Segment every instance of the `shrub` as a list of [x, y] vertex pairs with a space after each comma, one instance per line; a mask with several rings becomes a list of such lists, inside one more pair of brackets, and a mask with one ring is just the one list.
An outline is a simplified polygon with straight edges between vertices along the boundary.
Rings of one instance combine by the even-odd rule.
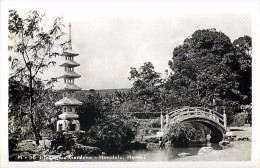
[[75, 141], [75, 143], [82, 144], [84, 144], [86, 141], [86, 132], [84, 131], [76, 131], [78, 132], [73, 132], [73, 136]]
[[159, 142], [159, 138], [155, 137], [148, 137], [150, 138], [145, 138], [144, 140], [145, 142], [154, 143], [158, 143]]
[[146, 127], [147, 127], [150, 128], [148, 127], [155, 128], [160, 128], [161, 124], [160, 122], [160, 118], [155, 118], [157, 119], [151, 119], [151, 120], [146, 122]]
[[144, 111], [144, 107], [143, 103], [139, 102], [141, 101], [133, 100], [129, 100], [124, 102], [123, 102], [120, 107], [119, 110], [123, 112], [133, 112], [140, 111]]
[[234, 126], [244, 126], [247, 121], [246, 121], [248, 117], [248, 114], [244, 113], [239, 113], [234, 115], [234, 119], [231, 125]]
[[13, 138], [9, 138], [8, 140], [9, 146], [9, 154], [13, 153], [16, 148], [18, 144], [18, 143], [17, 139]]
[[69, 150], [72, 149], [73, 145], [74, 147], [75, 141], [73, 135], [70, 133], [64, 132], [60, 131], [62, 132], [57, 132], [57, 133], [53, 141], [53, 142], [52, 146], [54, 146], [56, 150], [58, 146], [63, 146], [65, 150]]
[[100, 95], [96, 92], [93, 90], [91, 90], [90, 93], [86, 94], [85, 92], [79, 92], [76, 94], [76, 98], [82, 102], [84, 103], [78, 108], [77, 107], [77, 112], [79, 116], [79, 118], [78, 119], [81, 125], [80, 125], [82, 130], [86, 131], [92, 126], [98, 123], [98, 122], [102, 117], [102, 99]]
[[96, 146], [100, 148], [101, 148], [101, 150], [107, 153], [117, 153], [123, 150], [126, 146], [128, 144], [134, 139], [134, 135], [133, 132], [129, 126], [122, 120], [118, 117], [108, 117], [106, 118], [105, 118], [96, 125], [91, 127], [86, 136], [87, 138], [87, 143], [86, 145]]
[[97, 156], [103, 153], [101, 151], [100, 148], [96, 147], [87, 146], [80, 144], [75, 144], [73, 149], [72, 152], [74, 156]]
[[171, 125], [169, 129], [167, 130], [164, 138], [168, 139], [174, 146], [178, 147], [187, 146], [192, 143], [200, 143], [206, 140], [206, 136], [211, 133], [210, 132], [209, 128], [208, 128], [202, 124], [194, 122], [180, 122], [182, 123], [178, 123]]

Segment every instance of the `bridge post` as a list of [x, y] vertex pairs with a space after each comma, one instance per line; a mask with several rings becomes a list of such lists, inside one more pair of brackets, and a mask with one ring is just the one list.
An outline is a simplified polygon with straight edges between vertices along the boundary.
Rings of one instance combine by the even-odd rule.
[[223, 110], [223, 114], [224, 126], [225, 130], [227, 130], [227, 116], [225, 111], [225, 107]]
[[161, 110], [161, 116], [160, 114], [161, 122], [161, 132], [163, 132], [163, 115]]

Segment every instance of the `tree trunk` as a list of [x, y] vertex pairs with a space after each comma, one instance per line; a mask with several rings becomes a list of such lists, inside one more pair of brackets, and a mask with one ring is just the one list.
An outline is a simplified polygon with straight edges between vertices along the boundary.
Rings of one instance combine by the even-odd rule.
[[35, 137], [36, 145], [39, 145], [39, 133], [38, 135], [37, 130], [34, 120], [34, 116], [35, 114], [32, 109], [32, 96], [33, 98], [32, 89], [32, 81], [31, 70], [30, 73], [29, 85], [30, 103], [29, 107], [30, 113], [30, 118], [32, 126], [33, 132]]
[[33, 130], [35, 137], [36, 144], [39, 145], [39, 140], [36, 127], [34, 122], [34, 118], [33, 115], [30, 115], [30, 118]]

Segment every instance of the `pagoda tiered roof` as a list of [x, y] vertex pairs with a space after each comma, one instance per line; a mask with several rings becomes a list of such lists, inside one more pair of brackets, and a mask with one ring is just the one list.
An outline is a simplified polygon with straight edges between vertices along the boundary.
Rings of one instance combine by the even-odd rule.
[[59, 115], [59, 118], [64, 120], [69, 119], [74, 119], [78, 118], [78, 115], [74, 113], [63, 113]]
[[75, 98], [73, 97], [65, 97], [54, 104], [56, 105], [54, 106], [60, 106], [75, 105], [80, 105], [84, 104]]
[[79, 54], [75, 52], [75, 51], [71, 49], [68, 49], [64, 51], [63, 52], [61, 55], [62, 56], [75, 56], [79, 55]]
[[82, 76], [73, 71], [65, 71], [65, 73], [61, 76], [58, 78], [78, 78]]
[[76, 85], [72, 83], [66, 83], [60, 88], [58, 89], [61, 91], [69, 90], [78, 91], [82, 89]]
[[63, 64], [62, 64], [58, 66], [64, 67], [68, 66], [69, 67], [74, 67], [79, 66], [81, 65], [73, 60], [65, 60]]

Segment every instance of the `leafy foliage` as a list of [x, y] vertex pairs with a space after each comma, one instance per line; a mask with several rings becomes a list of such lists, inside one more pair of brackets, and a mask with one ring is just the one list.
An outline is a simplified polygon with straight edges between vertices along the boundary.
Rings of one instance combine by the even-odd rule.
[[[18, 140], [24, 139], [31, 138], [33, 134], [33, 131], [28, 123], [30, 123], [29, 110], [29, 103], [30, 105], [29, 98], [28, 87], [23, 85], [19, 82], [11, 79], [9, 79], [9, 104], [8, 102], [9, 108], [9, 136], [17, 139]], [[59, 99], [61, 95], [50, 88], [45, 88], [45, 86], [42, 82], [38, 81], [32, 91], [34, 93], [33, 100], [32, 106], [33, 104], [33, 111], [36, 115], [35, 116], [35, 125], [39, 131], [45, 133], [47, 130], [56, 131], [57, 111], [61, 109], [58, 109], [52, 104]]]
[[89, 145], [96, 146], [100, 148], [107, 153], [115, 153], [119, 152], [123, 150], [127, 144], [129, 144], [134, 137], [133, 131], [130, 129], [129, 125], [122, 120], [118, 117], [106, 117], [100, 122], [98, 124], [91, 127], [87, 134], [88, 139], [87, 142]]
[[193, 142], [202, 142], [206, 140], [206, 137], [209, 133], [210, 135], [210, 130], [205, 126], [202, 124], [195, 122], [182, 122], [180, 123], [176, 123], [170, 126], [169, 130], [167, 130], [166, 135], [166, 139], [170, 140], [172, 144], [177, 147], [186, 146]]
[[8, 112], [9, 122], [8, 120], [9, 137], [19, 140], [20, 138], [24, 139], [27, 135], [31, 133], [31, 130], [27, 123], [29, 123], [29, 118], [26, 114], [25, 116], [26, 108], [29, 104], [28, 100], [27, 102], [29, 96], [28, 93], [29, 88], [23, 85], [19, 82], [14, 80], [9, 80], [9, 91], [8, 108], [9, 106]]
[[222, 32], [218, 32], [214, 29], [207, 30], [198, 30], [193, 33], [191, 37], [185, 39], [183, 45], [179, 46], [174, 49], [172, 61], [169, 62], [170, 67], [174, 73], [166, 85], [167, 89], [176, 89], [177, 95], [184, 99], [183, 105], [192, 105], [191, 102], [201, 105], [211, 105], [213, 97], [218, 100], [218, 102], [222, 103], [223, 97], [223, 92], [228, 90], [231, 91], [231, 89], [237, 89], [237, 83], [234, 76], [227, 65], [230, 60], [232, 48], [232, 44], [229, 38]]
[[[131, 68], [129, 79], [134, 81], [133, 86], [131, 89], [136, 96], [134, 103], [139, 105], [140, 103], [153, 107], [151, 109], [157, 111], [162, 110], [173, 109], [177, 107], [190, 106], [204, 106], [221, 109], [221, 106], [229, 106], [233, 108], [227, 108], [227, 113], [239, 112], [240, 106], [242, 104], [250, 104], [251, 102], [251, 44], [251, 38], [248, 36], [240, 37], [232, 43], [228, 36], [221, 32], [219, 32], [214, 29], [208, 29], [204, 30], [197, 30], [189, 37], [184, 40], [183, 44], [174, 48], [172, 60], [168, 63], [173, 73], [165, 79], [161, 79], [159, 73], [155, 72], [151, 62], [146, 63], [138, 70], [135, 68]], [[133, 103], [133, 100], [128, 103], [124, 103], [124, 106]], [[144, 111], [146, 110], [139, 107], [140, 111]]]
[[56, 134], [53, 141], [53, 145], [56, 150], [59, 146], [65, 147], [64, 148], [64, 150], [71, 150], [75, 144], [75, 141], [72, 134], [64, 132], [56, 132]]
[[102, 102], [102, 98], [98, 93], [93, 90], [89, 93], [91, 94], [81, 93], [83, 92], [78, 92], [76, 96], [79, 101], [83, 102], [83, 103], [78, 109], [77, 107], [77, 112], [79, 115], [79, 120], [81, 124], [81, 129], [85, 131], [86, 131], [92, 126], [98, 123], [103, 117]]
[[55, 65], [55, 62], [51, 58], [60, 54], [54, 50], [54, 47], [60, 47], [57, 45], [55, 45], [60, 37], [64, 34], [61, 30], [60, 26], [64, 26], [60, 22], [62, 18], [58, 18], [54, 21], [53, 25], [50, 30], [44, 30], [44, 26], [42, 22], [45, 15], [41, 14], [37, 11], [30, 11], [27, 13], [25, 18], [20, 17], [17, 11], [13, 10], [9, 10], [9, 23], [8, 27], [9, 31], [9, 48], [10, 54], [9, 58], [10, 64], [11, 77], [22, 82], [29, 84], [29, 81], [34, 79], [39, 73], [43, 73], [43, 70], [49, 67], [49, 65]]
[[137, 70], [136, 68], [131, 67], [129, 80], [134, 80], [132, 89], [131, 87], [132, 92], [136, 95], [137, 99], [141, 101], [144, 105], [145, 109], [154, 110], [160, 110], [157, 103], [160, 99], [160, 92], [159, 88], [161, 84], [162, 81], [158, 72], [154, 71], [154, 67], [151, 62], [147, 62]]
[[[52, 26], [49, 30], [45, 30], [45, 27], [42, 22], [45, 14], [41, 14], [37, 11], [29, 11], [23, 19], [16, 10], [10, 10], [9, 13], [8, 27], [9, 33], [9, 44], [8, 48], [10, 52], [9, 58], [10, 66], [9, 70], [10, 72], [10, 79], [19, 82], [28, 88], [27, 94], [25, 95], [28, 99], [27, 103], [23, 102], [22, 104], [27, 104], [29, 108], [25, 114], [26, 114], [28, 118], [31, 123], [32, 130], [35, 136], [36, 144], [39, 144], [39, 139], [41, 139], [39, 130], [40, 130], [38, 122], [40, 118], [37, 112], [39, 112], [39, 108], [37, 111], [35, 107], [40, 104], [34, 103], [36, 102], [35, 95], [37, 89], [42, 89], [42, 83], [41, 83], [38, 75], [43, 73], [45, 69], [51, 65], [55, 65], [55, 61], [50, 59], [60, 54], [53, 48], [62, 47], [63, 44], [59, 45], [55, 45], [60, 38], [64, 34], [61, 30], [61, 18], [56, 18]], [[52, 79], [46, 84], [50, 84], [56, 79]], [[15, 116], [20, 114], [10, 113]], [[24, 120], [24, 122], [28, 123], [27, 119]], [[8, 117], [12, 118], [13, 116]]]
[[120, 111], [123, 112], [134, 112], [141, 111], [145, 111], [145, 109], [143, 103], [137, 100], [128, 100], [124, 102], [123, 102], [120, 107]]
[[9, 155], [12, 154], [17, 147], [18, 146], [18, 142], [17, 139], [11, 138], [9, 136], [8, 143]]
[[237, 79], [236, 79], [239, 83], [238, 95], [239, 95], [241, 104], [251, 104], [252, 94], [252, 55], [251, 57], [252, 49], [252, 41], [251, 37], [250, 37], [246, 35], [246, 36], [238, 38], [233, 42], [234, 50], [234, 55], [232, 64], [229, 65], [233, 71], [237, 74]]

